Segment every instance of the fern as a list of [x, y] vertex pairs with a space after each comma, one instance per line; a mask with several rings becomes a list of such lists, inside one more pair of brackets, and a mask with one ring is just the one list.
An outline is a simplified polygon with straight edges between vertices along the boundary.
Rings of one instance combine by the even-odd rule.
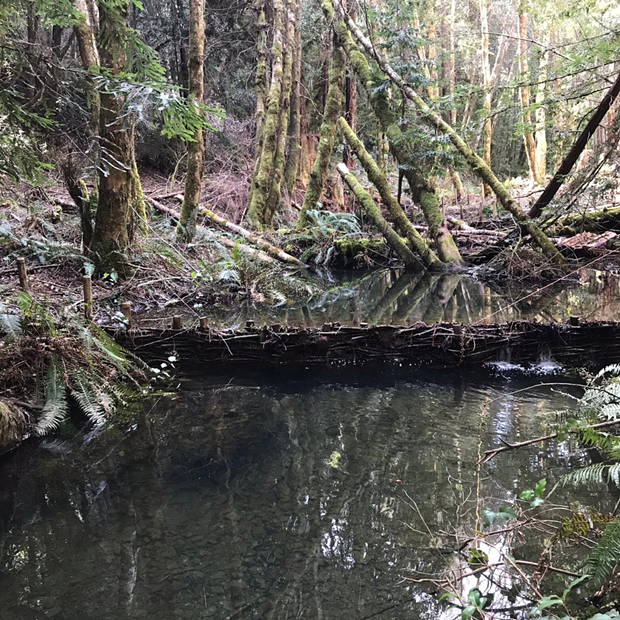
[[585, 467], [564, 476], [563, 479], [566, 483], [581, 484], [586, 483], [591, 484], [612, 482], [620, 486], [620, 463], [611, 464], [601, 463], [597, 463], [592, 465]]
[[591, 581], [595, 587], [599, 587], [607, 580], [615, 566], [620, 560], [620, 520], [616, 519], [607, 525], [602, 536], [599, 540], [595, 548], [591, 552], [586, 565], [586, 572], [590, 575]]
[[72, 374], [73, 384], [71, 394], [76, 400], [81, 410], [91, 422], [98, 424], [102, 424], [113, 409], [113, 401], [109, 394], [96, 386], [92, 379], [82, 372], [77, 371]]
[[66, 419], [68, 407], [67, 402], [67, 392], [60, 364], [56, 358], [52, 358], [48, 368], [46, 377], [45, 404], [41, 415], [36, 426], [36, 432], [40, 435], [44, 435], [59, 427], [62, 422]]

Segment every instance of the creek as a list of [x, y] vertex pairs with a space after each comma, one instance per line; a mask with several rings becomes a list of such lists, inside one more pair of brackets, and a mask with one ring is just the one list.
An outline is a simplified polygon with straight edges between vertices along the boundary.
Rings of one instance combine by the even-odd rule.
[[[556, 419], [555, 412], [575, 402], [549, 383], [566, 381], [568, 372], [548, 362], [527, 369], [499, 363], [476, 370], [423, 371], [392, 364], [313, 368], [295, 366], [249, 370], [223, 367], [207, 378], [197, 368], [180, 378], [174, 391], [148, 400], [140, 412], [119, 429], [75, 430], [73, 438], [49, 438], [29, 442], [0, 461], [0, 614], [3, 620], [103, 620], [294, 619], [411, 620], [461, 617], [459, 612], [439, 602], [432, 585], [401, 581], [467, 565], [450, 534], [474, 531], [476, 498], [495, 511], [544, 477], [550, 490], [570, 468], [590, 461], [578, 444], [551, 442], [504, 453], [478, 470], [476, 464], [484, 449], [541, 435]], [[596, 506], [599, 511], [612, 510], [616, 499], [606, 486], [559, 486], [554, 492], [555, 503], [574, 501]], [[519, 558], [536, 559], [541, 537], [532, 532], [522, 541]], [[495, 605], [519, 605], [520, 599], [498, 591]], [[553, 558], [577, 570], [578, 558]]]
[[572, 315], [579, 315], [585, 320], [617, 320], [620, 304], [620, 279], [607, 272], [583, 269], [569, 278], [538, 292], [536, 286], [485, 284], [471, 275], [445, 274], [430, 272], [402, 272], [386, 269], [366, 273], [352, 272], [333, 272], [329, 282], [320, 283], [328, 289], [306, 302], [292, 302], [280, 305], [254, 303], [241, 300], [236, 304], [204, 306], [200, 303], [148, 312], [140, 318], [140, 326], [147, 327], [161, 323], [162, 318], [173, 314], [182, 315], [187, 321], [202, 316], [207, 317], [210, 326], [218, 328], [241, 327], [249, 320], [259, 325], [285, 324], [301, 327], [316, 327], [328, 322], [338, 322], [344, 325], [374, 324], [407, 325], [420, 321], [430, 324], [437, 322], [482, 323], [499, 323], [520, 320], [557, 321], [564, 322]]

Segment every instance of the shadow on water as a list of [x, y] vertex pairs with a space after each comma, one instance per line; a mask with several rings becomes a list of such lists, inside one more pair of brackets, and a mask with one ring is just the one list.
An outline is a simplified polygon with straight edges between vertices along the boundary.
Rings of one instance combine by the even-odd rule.
[[[305, 372], [203, 378], [198, 368], [178, 392], [150, 403], [128, 432], [108, 431], [95, 438], [30, 443], [0, 463], [0, 607], [3, 619], [117, 620], [135, 618], [155, 620], [333, 618], [410, 620], [455, 617], [439, 605], [431, 589], [400, 582], [403, 577], [435, 572], [462, 564], [448, 531], [469, 531], [473, 525], [477, 459], [483, 449], [539, 434], [556, 419], [552, 411], [571, 405], [571, 399], [544, 385], [526, 392], [513, 392], [541, 381], [562, 381], [557, 368], [534, 367], [530, 374], [509, 365], [497, 365], [480, 372], [424, 372], [386, 365]], [[552, 443], [506, 454], [487, 465], [481, 475], [481, 492], [494, 509], [545, 476], [551, 488], [570, 464], [587, 459], [575, 446]], [[606, 487], [560, 488], [555, 501], [572, 500], [613, 506]], [[439, 279], [434, 282], [447, 295], [461, 283]], [[416, 289], [415, 276], [404, 288]]]
[[[616, 320], [620, 311], [620, 280], [602, 272], [583, 270], [575, 275], [579, 279], [563, 281], [538, 293], [535, 288], [511, 290], [488, 286], [467, 275], [401, 272], [392, 270], [381, 270], [362, 274], [347, 272], [334, 275], [332, 285], [326, 292], [305, 302], [278, 306], [254, 306], [242, 301], [234, 308], [197, 308], [193, 314], [187, 310], [189, 317], [206, 316], [213, 327], [240, 327], [250, 320], [260, 324], [272, 324], [279, 323], [305, 327], [318, 326], [328, 322], [338, 322], [345, 325], [376, 324], [409, 325], [419, 320], [429, 324], [440, 321], [465, 323], [484, 322], [498, 323], [516, 320], [565, 321], [572, 315], [578, 315], [588, 320]], [[145, 316], [144, 326], [162, 316], [158, 311]], [[182, 309], [176, 308], [173, 313], [178, 314]]]

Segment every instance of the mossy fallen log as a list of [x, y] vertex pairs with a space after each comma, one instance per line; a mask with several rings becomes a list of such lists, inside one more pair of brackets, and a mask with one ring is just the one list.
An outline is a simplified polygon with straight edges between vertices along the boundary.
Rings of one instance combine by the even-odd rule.
[[276, 325], [261, 327], [249, 326], [241, 330], [222, 330], [193, 328], [182, 330], [143, 330], [117, 331], [113, 334], [121, 344], [145, 359], [159, 359], [174, 355], [186, 364], [218, 364], [223, 362], [300, 363], [364, 362], [374, 360], [391, 360], [432, 367], [448, 367], [483, 364], [487, 362], [504, 361], [515, 363], [533, 363], [547, 358], [563, 364], [596, 366], [620, 360], [620, 322], [590, 322], [577, 325], [520, 321], [504, 324], [489, 324], [469, 325], [442, 323], [431, 325], [418, 322], [409, 327], [383, 326], [345, 326], [335, 323], [327, 324], [320, 328], [299, 328]]
[[556, 236], [570, 236], [584, 232], [593, 232], [598, 233], [606, 231], [611, 231], [620, 232], [620, 207], [612, 207], [581, 213], [569, 214], [561, 218], [553, 225], [548, 229]]

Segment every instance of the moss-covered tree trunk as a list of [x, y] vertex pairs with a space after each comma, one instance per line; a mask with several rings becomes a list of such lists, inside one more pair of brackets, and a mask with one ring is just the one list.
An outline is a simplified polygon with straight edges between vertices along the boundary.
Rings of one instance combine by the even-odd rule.
[[537, 183], [543, 183], [537, 167], [536, 154], [536, 146], [531, 127], [530, 101], [529, 88], [526, 84], [529, 80], [528, 57], [528, 43], [527, 4], [527, 0], [520, 0], [517, 11], [518, 15], [519, 49], [519, 63], [521, 75], [521, 80], [525, 83], [519, 88], [521, 102], [523, 123], [526, 127], [524, 135], [525, 148], [531, 177]]
[[[256, 0], [255, 5], [257, 13], [257, 62], [254, 88], [256, 99], [256, 105], [254, 117], [255, 121], [255, 146], [253, 180], [257, 174], [263, 147], [263, 123], [265, 118], [268, 90], [267, 34], [266, 5], [266, 0]], [[248, 204], [251, 204], [254, 185], [252, 182], [248, 199]]]
[[297, 11], [295, 31], [295, 38], [292, 75], [289, 131], [288, 133], [287, 160], [285, 172], [285, 183], [288, 194], [291, 198], [298, 179], [301, 158], [302, 144], [301, 146], [302, 94], [301, 90], [302, 82], [302, 54], [301, 21], [303, 5], [303, 0], [297, 0]]
[[408, 241], [410, 246], [421, 258], [426, 267], [435, 267], [442, 264], [423, 238], [419, 234], [407, 217], [400, 205], [392, 193], [386, 176], [372, 157], [366, 150], [363, 144], [355, 134], [344, 118], [341, 117], [338, 122], [338, 126], [351, 150], [357, 156], [369, 179], [377, 189], [399, 233]]
[[283, 0], [274, 0], [272, 5], [273, 19], [272, 67], [271, 76], [265, 113], [261, 128], [261, 136], [262, 142], [256, 163], [250, 193], [248, 208], [248, 217], [251, 224], [256, 228], [262, 230], [269, 229], [273, 223], [267, 218], [266, 205], [270, 193], [274, 161], [278, 142], [278, 125], [280, 118], [280, 108], [283, 80], [284, 47], [285, 43], [286, 25], [285, 19], [286, 15]]
[[268, 228], [272, 227], [273, 218], [278, 211], [282, 200], [282, 184], [286, 163], [286, 151], [290, 113], [293, 66], [294, 62], [296, 15], [296, 0], [289, 0], [286, 4], [286, 23], [284, 56], [281, 94], [275, 151], [269, 192], [265, 206], [265, 218]]
[[334, 14], [333, 6], [330, 0], [322, 0], [322, 6], [328, 18], [332, 22], [339, 42], [345, 51], [355, 72], [366, 89], [374, 112], [389, 142], [392, 153], [402, 168], [415, 200], [420, 206], [424, 214], [431, 235], [436, 244], [439, 257], [443, 262], [461, 263], [462, 259], [453, 238], [444, 221], [433, 187], [418, 168], [410, 155], [411, 149], [404, 138], [396, 117], [385, 94], [385, 90], [376, 91], [370, 66], [366, 58], [355, 43], [349, 30], [342, 16]]
[[[193, 141], [188, 144], [188, 158], [184, 197], [180, 212], [180, 217], [176, 231], [177, 241], [189, 242], [193, 239], [196, 229], [196, 220], [201, 194], [204, 144], [202, 129], [197, 129], [193, 137]], [[189, 46], [188, 50], [189, 88], [189, 97], [197, 108], [204, 102], [204, 53], [205, 33], [204, 0], [190, 0]]]
[[[480, 0], [480, 12], [482, 59], [482, 69], [484, 85], [484, 102], [483, 106], [485, 117], [483, 128], [483, 150], [484, 154], [483, 159], [487, 166], [491, 167], [492, 124], [490, 116], [491, 110], [491, 72], [489, 56], [489, 39], [488, 16], [487, 0]], [[491, 189], [485, 182], [483, 185], [483, 198], [487, 198], [491, 196]]]
[[394, 230], [385, 219], [382, 215], [380, 210], [368, 192], [366, 192], [354, 175], [350, 172], [344, 163], [340, 163], [337, 168], [344, 181], [357, 199], [362, 209], [368, 218], [377, 229], [384, 237], [390, 247], [405, 264], [408, 269], [419, 267], [420, 263], [405, 242]]
[[[399, 88], [408, 99], [413, 102], [426, 119], [442, 133], [448, 137], [472, 169], [483, 181], [489, 185], [502, 204], [515, 218], [525, 233], [530, 234], [535, 242], [548, 257], [557, 263], [564, 263], [564, 259], [558, 250], [538, 226], [529, 220], [527, 215], [487, 165], [440, 115], [433, 111], [430, 107], [403, 79], [384, 58], [377, 54], [371, 42], [364, 36], [355, 23], [339, 12], [338, 17], [334, 23], [342, 32], [343, 37], [349, 36], [354, 49], [355, 58], [360, 60], [357, 64], [368, 63], [353, 41], [352, 34], [376, 61], [380, 67]], [[323, 7], [330, 11], [333, 20], [334, 14], [333, 6], [330, 0], [322, 0]]]
[[[121, 114], [121, 110], [124, 100], [122, 96], [113, 92], [103, 92], [101, 98], [100, 124], [101, 160], [100, 164], [98, 205], [91, 249], [91, 254], [101, 269], [115, 269], [120, 273], [125, 273], [128, 269], [128, 228], [130, 213], [130, 205], [133, 198], [133, 146], [132, 141], [133, 133]], [[122, 0], [116, 3], [100, 3], [100, 40], [99, 55], [102, 66], [113, 75], [118, 75], [124, 68], [126, 60], [126, 36], [127, 0]]]
[[332, 56], [329, 72], [329, 84], [321, 127], [317, 154], [304, 199], [301, 211], [299, 215], [297, 226], [302, 227], [308, 224], [307, 212], [315, 209], [320, 199], [324, 183], [327, 176], [335, 139], [336, 125], [341, 112], [344, 81], [345, 56], [339, 46], [335, 46]]

